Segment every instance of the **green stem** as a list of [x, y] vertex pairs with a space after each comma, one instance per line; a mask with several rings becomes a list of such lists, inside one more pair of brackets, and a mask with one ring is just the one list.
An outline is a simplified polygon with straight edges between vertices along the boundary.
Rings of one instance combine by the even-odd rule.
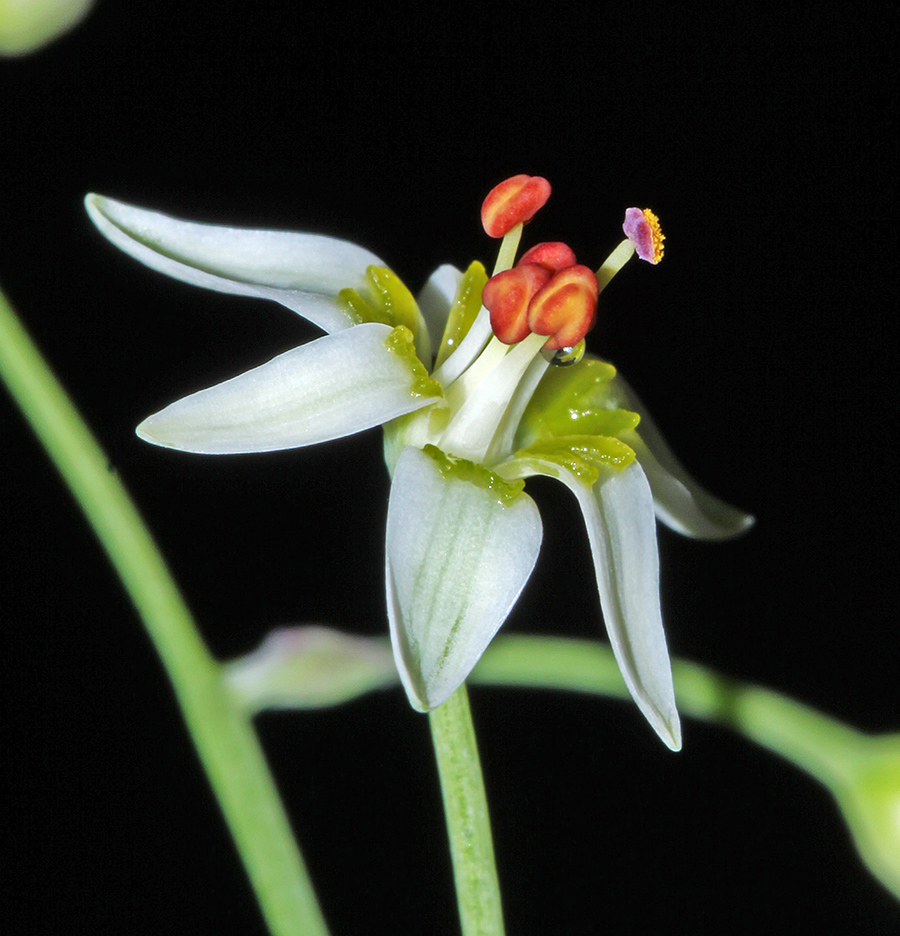
[[696, 664], [675, 660], [672, 665], [678, 704], [686, 714], [723, 724], [784, 758], [807, 772], [825, 785], [834, 788], [852, 775], [850, 753], [861, 747], [864, 736], [850, 727], [776, 691], [726, 678]]
[[[678, 707], [683, 714], [725, 725], [783, 757], [829, 786], [843, 779], [848, 768], [847, 753], [860, 740], [859, 732], [777, 692], [726, 678], [705, 667], [675, 658], [672, 665]], [[575, 690], [625, 699], [629, 697], [610, 648], [603, 644], [578, 640], [506, 635], [494, 641], [469, 678], [472, 683]]]
[[464, 684], [443, 705], [429, 713], [430, 723], [440, 777], [463, 936], [502, 936], [504, 931], [500, 894], [495, 863], [488, 811], [476, 741]]
[[251, 723], [225, 686], [220, 665], [211, 657], [157, 549], [123, 485], [108, 468], [108, 460], [13, 313], [5, 297], [0, 292], [0, 375], [92, 526], [138, 612], [167, 671], [189, 731], [254, 888], [264, 916], [273, 936], [325, 936], [327, 930], [299, 851]]

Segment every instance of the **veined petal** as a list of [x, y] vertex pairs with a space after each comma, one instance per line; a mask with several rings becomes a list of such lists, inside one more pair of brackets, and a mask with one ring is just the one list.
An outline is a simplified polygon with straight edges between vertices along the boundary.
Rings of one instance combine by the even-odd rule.
[[682, 534], [702, 539], [719, 540], [734, 537], [750, 528], [755, 523], [755, 518], [724, 502], [707, 491], [691, 476], [675, 456], [647, 409], [624, 379], [618, 373], [609, 384], [609, 398], [613, 404], [638, 413], [641, 418], [636, 433], [623, 433], [620, 437], [634, 449], [638, 459], [646, 474], [653, 494], [655, 510], [659, 519], [672, 529]]
[[444, 264], [436, 269], [428, 279], [417, 296], [417, 303], [426, 323], [433, 348], [438, 348], [447, 323], [448, 316], [463, 274], [458, 268], [450, 264]]
[[541, 522], [535, 503], [517, 488], [471, 462], [454, 461], [430, 445], [425, 451], [407, 446], [401, 454], [394, 473], [388, 510], [386, 544], [386, 581], [388, 610], [395, 660], [411, 704], [420, 712], [439, 706], [459, 687], [474, 666], [515, 603], [536, 562], [542, 536]]
[[136, 431], [143, 440], [179, 450], [207, 454], [224, 454], [269, 451], [303, 446], [338, 438], [381, 424], [440, 399], [440, 387], [428, 377], [412, 350], [412, 334], [406, 329], [368, 323], [302, 345], [232, 379], [179, 400], [144, 421]]
[[658, 552], [652, 496], [648, 482], [639, 464], [634, 462], [622, 471], [601, 470], [599, 480], [590, 487], [561, 462], [528, 455], [512, 462], [520, 476], [542, 474], [559, 479], [575, 494], [585, 520], [597, 579], [601, 608], [613, 651], [629, 691], [640, 709], [662, 740], [673, 750], [681, 749], [680, 722], [676, 707], [671, 669], [660, 609]]
[[100, 231], [115, 245], [149, 267], [177, 279], [220, 292], [271, 299], [286, 306], [329, 333], [354, 325], [352, 318], [334, 301], [340, 289], [362, 287], [367, 267], [385, 265], [369, 250], [339, 239], [313, 234], [234, 228], [187, 222], [91, 193], [85, 199], [86, 210]]

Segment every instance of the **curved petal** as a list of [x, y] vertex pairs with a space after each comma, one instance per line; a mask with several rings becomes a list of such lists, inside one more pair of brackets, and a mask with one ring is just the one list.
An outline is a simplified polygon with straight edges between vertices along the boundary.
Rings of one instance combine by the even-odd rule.
[[660, 609], [658, 552], [652, 496], [646, 477], [636, 461], [619, 473], [603, 469], [598, 480], [591, 488], [560, 463], [530, 456], [514, 461], [519, 474], [540, 474], [557, 478], [575, 494], [584, 517], [596, 574], [602, 611], [612, 648], [627, 687], [641, 711], [667, 746], [674, 751], [681, 748], [680, 722], [676, 707], [670, 663]]
[[308, 445], [349, 435], [385, 422], [440, 399], [439, 387], [423, 378], [424, 369], [415, 361], [420, 374], [410, 364], [411, 355], [399, 353], [390, 346], [392, 331], [387, 325], [369, 323], [304, 344], [232, 379], [179, 400], [142, 422], [136, 432], [145, 441], [180, 450], [205, 454], [224, 454], [271, 451]]
[[91, 193], [85, 199], [86, 210], [97, 227], [113, 244], [149, 267], [177, 279], [220, 292], [270, 299], [281, 303], [328, 332], [339, 331], [355, 323], [334, 300], [341, 289], [362, 287], [368, 265], [384, 266], [383, 262], [368, 250], [342, 240], [321, 235], [225, 227], [187, 222]]
[[407, 446], [400, 455], [393, 478], [388, 511], [386, 542], [386, 581], [388, 612], [395, 660], [410, 701], [415, 709], [425, 711], [441, 705], [463, 682], [507, 616], [532, 572], [539, 551], [543, 528], [533, 500], [471, 462], [453, 462], [436, 449], [425, 451]]
[[438, 348], [446, 325], [450, 309], [453, 303], [459, 283], [464, 273], [451, 264], [444, 264], [433, 272], [417, 296], [417, 303], [426, 323], [433, 348]]
[[728, 504], [711, 494], [694, 479], [677, 459], [646, 408], [625, 380], [618, 373], [609, 384], [609, 399], [616, 405], [638, 413], [641, 417], [637, 432], [621, 436], [635, 451], [649, 481], [658, 518], [672, 529], [685, 535], [703, 539], [718, 540], [734, 537], [750, 528], [755, 522], [754, 517]]

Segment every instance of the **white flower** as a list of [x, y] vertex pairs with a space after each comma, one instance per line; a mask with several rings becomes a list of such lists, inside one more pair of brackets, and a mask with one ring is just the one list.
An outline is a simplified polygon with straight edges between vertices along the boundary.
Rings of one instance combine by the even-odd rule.
[[[606, 628], [628, 688], [655, 730], [672, 750], [680, 747], [680, 729], [660, 611], [654, 501], [659, 518], [682, 533], [713, 538], [731, 537], [753, 521], [709, 495], [687, 476], [644, 413], [640, 403], [610, 365], [588, 358], [569, 368], [548, 368], [547, 335], [532, 334], [510, 347], [496, 340], [480, 296], [488, 277], [476, 262], [464, 274], [448, 265], [436, 269], [415, 301], [400, 280], [367, 250], [343, 241], [311, 234], [245, 230], [188, 223], [90, 194], [85, 203], [93, 222], [115, 245], [150, 267], [181, 280], [218, 291], [276, 300], [327, 333], [243, 374], [175, 402], [144, 421], [136, 431], [144, 440], [184, 451], [215, 454], [270, 451], [328, 441], [381, 424], [385, 429], [385, 455], [392, 478], [386, 533], [386, 594], [394, 657], [412, 706], [422, 711], [441, 705], [463, 682], [514, 605], [537, 560], [543, 531], [536, 504], [523, 490], [523, 479], [538, 473], [557, 478], [573, 491], [584, 514]], [[634, 431], [640, 413], [641, 437]]]

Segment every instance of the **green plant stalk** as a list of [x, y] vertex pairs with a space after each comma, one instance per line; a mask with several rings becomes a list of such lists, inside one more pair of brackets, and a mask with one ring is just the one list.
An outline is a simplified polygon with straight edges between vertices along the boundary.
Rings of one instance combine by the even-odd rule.
[[[896, 898], [900, 899], [900, 734], [866, 734], [773, 690], [730, 679], [697, 664], [675, 659], [672, 663], [675, 691], [681, 713], [722, 725], [777, 754], [824, 785], [834, 797], [860, 856], [870, 871]], [[566, 689], [626, 699], [627, 693], [609, 647], [589, 642], [554, 638], [505, 636], [494, 641], [470, 677], [472, 683], [521, 687]]]
[[169, 676], [188, 729], [238, 849], [272, 936], [326, 936], [327, 929], [302, 859], [251, 722], [224, 683], [222, 671], [205, 646], [187, 608], [137, 510], [92, 435], [0, 292], [0, 375], [93, 528], [141, 618]]
[[441, 706], [428, 713], [440, 778], [463, 936], [502, 936], [504, 930], [501, 901], [484, 786], [465, 684]]
[[[860, 736], [858, 732], [818, 712], [775, 691], [729, 679], [705, 667], [675, 658], [672, 664], [678, 710], [687, 715], [727, 726], [790, 761], [828, 786], [843, 780], [842, 764], [846, 763], [846, 751]], [[599, 643], [572, 639], [505, 635], [493, 642], [469, 678], [471, 683], [572, 690], [625, 699], [629, 696], [610, 648]]]

